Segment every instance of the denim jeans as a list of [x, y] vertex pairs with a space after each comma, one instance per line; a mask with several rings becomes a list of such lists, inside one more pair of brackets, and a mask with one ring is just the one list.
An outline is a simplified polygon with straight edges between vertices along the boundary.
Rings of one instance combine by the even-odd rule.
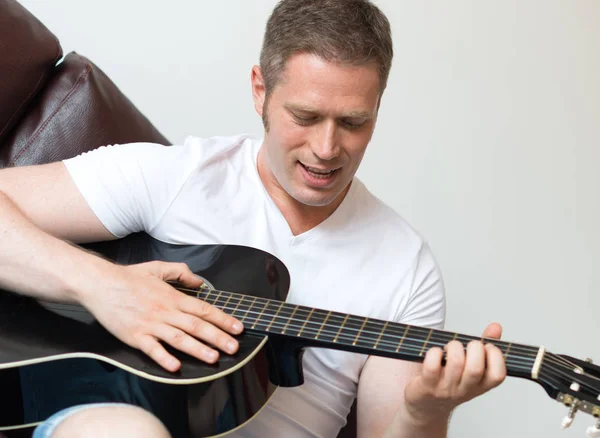
[[32, 438], [50, 438], [58, 426], [67, 418], [76, 413], [92, 408], [111, 406], [130, 406], [132, 405], [117, 403], [92, 403], [88, 404], [85, 404], [64, 409], [56, 413], [35, 428]]

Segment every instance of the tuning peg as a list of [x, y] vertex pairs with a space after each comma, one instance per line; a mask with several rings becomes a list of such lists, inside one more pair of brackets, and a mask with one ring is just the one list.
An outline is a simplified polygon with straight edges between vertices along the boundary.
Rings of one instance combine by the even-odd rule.
[[600, 438], [600, 421], [596, 423], [596, 425], [588, 427], [586, 434], [588, 438]]
[[562, 422], [561, 425], [563, 429], [568, 429], [566, 428], [570, 427], [574, 420], [576, 414], [579, 408], [579, 400], [575, 399], [566, 417], [564, 417]]

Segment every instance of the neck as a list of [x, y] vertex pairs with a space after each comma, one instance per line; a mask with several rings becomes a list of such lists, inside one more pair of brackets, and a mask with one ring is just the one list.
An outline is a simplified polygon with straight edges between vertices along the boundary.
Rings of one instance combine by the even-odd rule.
[[257, 297], [216, 290], [204, 289], [197, 291], [180, 289], [219, 308], [243, 322], [247, 332], [252, 332], [286, 338], [304, 347], [321, 347], [419, 362], [423, 361], [426, 353], [432, 347], [443, 347], [452, 340], [459, 340], [465, 347], [470, 341], [477, 340], [496, 345], [501, 351], [505, 359], [509, 375], [535, 379], [540, 366], [535, 364], [540, 352], [539, 347], [510, 343], [495, 339], [477, 337], [376, 319], [313, 308]]
[[281, 213], [288, 224], [293, 235], [299, 235], [317, 226], [329, 217], [340, 205], [349, 189], [349, 185], [343, 192], [339, 194], [333, 202], [323, 206], [313, 206], [304, 204], [298, 201], [289, 194], [279, 183], [268, 165], [264, 144], [258, 152], [257, 168], [259, 176], [267, 192]]

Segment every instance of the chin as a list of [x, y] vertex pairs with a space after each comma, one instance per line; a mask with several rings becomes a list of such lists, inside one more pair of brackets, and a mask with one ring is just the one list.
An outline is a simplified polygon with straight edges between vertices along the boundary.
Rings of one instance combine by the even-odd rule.
[[[334, 202], [338, 198], [339, 193], [321, 193], [315, 192], [311, 190], [303, 190], [295, 196], [293, 196], [295, 200], [302, 204], [313, 207], [324, 207]], [[305, 193], [307, 192], [313, 192], [311, 193]]]

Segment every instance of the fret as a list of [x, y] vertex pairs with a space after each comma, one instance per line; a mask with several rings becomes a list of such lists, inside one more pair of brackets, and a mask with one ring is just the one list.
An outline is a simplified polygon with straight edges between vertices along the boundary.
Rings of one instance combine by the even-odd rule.
[[466, 348], [467, 344], [472, 341], [481, 341], [482, 338], [475, 337], [466, 335], [460, 335], [455, 338], [455, 339], [462, 343], [465, 348]]
[[[449, 343], [456, 340], [460, 341], [458, 333], [450, 333], [433, 329], [433, 333], [428, 336], [428, 338], [425, 342], [429, 344], [425, 346], [424, 345], [422, 353], [426, 355], [426, 347], [428, 346], [429, 348], [436, 347], [442, 348]], [[419, 355], [422, 356], [422, 354]]]
[[[231, 314], [233, 316], [237, 318], [238, 319], [240, 319], [240, 317], [236, 316], [235, 313], [237, 310], [239, 306], [242, 302], [243, 301], [243, 297], [241, 295], [237, 297], [239, 300], [237, 304], [233, 310]], [[231, 296], [233, 296], [232, 294]]]
[[506, 351], [503, 355], [504, 358], [507, 359], [508, 359], [508, 357], [512, 344], [513, 343], [509, 343], [507, 347]]
[[305, 327], [307, 323], [310, 319], [315, 309], [313, 308], [308, 315], [301, 328], [297, 335], [298, 336], [300, 336]]
[[364, 318], [364, 320], [352, 344], [352, 345], [356, 345], [357, 341], [358, 343], [359, 338], [361, 335], [362, 331], [368, 320], [368, 318]]
[[217, 305], [219, 298], [222, 293], [222, 291], [217, 291], [219, 292], [212, 302], [213, 305]]
[[251, 328], [252, 329], [254, 329], [259, 322], [261, 322], [261, 318], [265, 310], [268, 306], [270, 302], [269, 300], [265, 300], [265, 303], [262, 309], [258, 315], [257, 314], [256, 319], [254, 323]]
[[406, 337], [410, 328], [410, 325], [407, 325], [405, 330], [402, 336], [397, 348], [396, 347], [396, 352], [400, 352], [399, 351]]
[[232, 296], [230, 293], [229, 296], [228, 295], [227, 299], [221, 308], [221, 309], [225, 311], [227, 308], [227, 306]]
[[419, 356], [423, 356], [424, 353], [428, 342], [434, 330], [432, 329], [431, 328], [427, 337], [419, 354]]
[[[246, 310], [245, 314], [239, 318], [243, 323], [246, 317], [248, 317], [249, 313], [255, 302], [257, 298], [258, 297], [253, 297], [253, 299], [252, 301]], [[244, 298], [241, 299], [244, 300]]]
[[334, 339], [333, 340], [334, 343], [337, 342], [339, 336], [341, 332], [345, 327], [345, 325], [350, 315], [348, 314], [346, 314], [346, 315], [338, 330]]
[[380, 342], [383, 335], [384, 334], [389, 323], [389, 321], [386, 321], [384, 326], [379, 335], [375, 344], [373, 348], [376, 349], [379, 343]]
[[315, 339], [318, 339], [320, 335], [322, 330], [325, 326], [327, 322], [327, 321], [331, 315], [331, 311], [328, 311], [326, 316], [317, 333], [315, 336]]
[[282, 333], [283, 334], [284, 334], [290, 322], [293, 321], [293, 318], [296, 312], [298, 311], [299, 307], [300, 306], [296, 305], [294, 306], [294, 310], [292, 313], [289, 317], [286, 323], [283, 328]]
[[[510, 343], [507, 344], [506, 352], [502, 354], [506, 361], [511, 360], [516, 361], [530, 367], [534, 366], [534, 363], [539, 353], [540, 347], [535, 347]], [[496, 344], [500, 348], [502, 350], [501, 346]]]
[[315, 309], [315, 311], [309, 316], [309, 320], [305, 329], [304, 333], [304, 337], [310, 337], [316, 339], [322, 328], [328, 315], [328, 312], [319, 309]]
[[286, 303], [282, 302], [281, 303], [276, 312], [271, 322], [266, 329], [267, 333], [270, 330], [273, 323], [278, 316], [280, 311], [284, 305]]

